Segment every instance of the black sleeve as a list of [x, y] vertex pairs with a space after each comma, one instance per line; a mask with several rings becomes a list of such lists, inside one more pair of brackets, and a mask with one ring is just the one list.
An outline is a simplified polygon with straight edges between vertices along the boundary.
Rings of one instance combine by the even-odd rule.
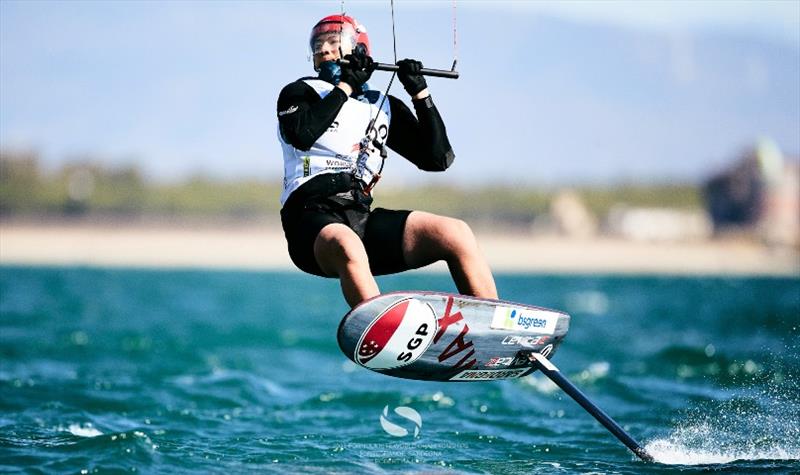
[[335, 88], [321, 100], [315, 90], [307, 84], [298, 80], [284, 87], [279, 96], [277, 104], [277, 113], [281, 134], [286, 142], [303, 151], [309, 150], [316, 141], [328, 128], [334, 120], [343, 105], [347, 100], [347, 94], [339, 88]]
[[454, 153], [448, 139], [445, 126], [441, 117], [430, 96], [420, 100], [412, 100], [416, 113], [416, 117], [402, 101], [392, 96], [388, 96], [391, 108], [391, 119], [387, 144], [392, 149], [421, 169], [427, 171], [444, 171], [451, 165], [455, 157]]

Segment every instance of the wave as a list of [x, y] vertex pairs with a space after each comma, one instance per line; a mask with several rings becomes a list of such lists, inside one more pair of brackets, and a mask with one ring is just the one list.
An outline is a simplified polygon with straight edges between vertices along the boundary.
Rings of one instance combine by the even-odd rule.
[[60, 427], [59, 430], [71, 433], [72, 435], [80, 437], [89, 437], [87, 438], [95, 437], [103, 435], [103, 433], [93, 426], [92, 423], [87, 423], [83, 424], [73, 423], [66, 428]]
[[739, 352], [730, 347], [721, 349], [710, 343], [704, 346], [670, 345], [643, 359], [641, 371], [647, 374], [685, 382], [712, 382], [724, 387], [747, 387], [757, 383], [768, 385], [795, 378], [800, 372], [800, 359], [790, 354], [796, 349], [787, 347], [778, 352], [763, 351], [759, 353]]
[[[610, 364], [605, 361], [592, 362], [584, 369], [577, 373], [568, 376], [570, 380], [580, 386], [593, 384], [608, 377], [610, 368]], [[555, 393], [560, 390], [552, 381], [540, 373], [535, 372], [529, 376], [519, 380], [519, 384], [532, 388], [538, 392], [547, 395]]]

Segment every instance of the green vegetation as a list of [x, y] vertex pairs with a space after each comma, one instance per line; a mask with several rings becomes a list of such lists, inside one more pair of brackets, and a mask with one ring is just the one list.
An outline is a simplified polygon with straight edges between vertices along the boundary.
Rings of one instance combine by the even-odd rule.
[[694, 185], [677, 184], [659, 185], [641, 185], [628, 184], [620, 186], [600, 188], [596, 187], [587, 187], [576, 190], [591, 212], [599, 216], [604, 216], [615, 205], [625, 205], [635, 207], [664, 207], [688, 210], [701, 209], [704, 205], [701, 187]]
[[149, 183], [136, 168], [128, 167], [112, 169], [89, 163], [70, 164], [52, 173], [43, 172], [35, 156], [1, 153], [0, 158], [0, 216], [38, 215], [55, 216], [117, 215], [122, 216], [256, 218], [278, 212], [279, 184], [253, 181], [224, 182], [202, 177], [194, 177], [181, 183], [173, 184]]
[[[169, 218], [213, 218], [255, 220], [278, 216], [281, 183], [255, 180], [222, 181], [204, 177], [195, 177], [176, 184], [152, 183], [145, 179], [140, 171], [133, 167], [109, 168], [90, 163], [74, 163], [52, 172], [43, 172], [36, 155], [1, 152], [0, 157], [0, 217], [45, 216], [60, 217], [127, 216]], [[422, 186], [400, 190], [387, 188], [379, 189], [376, 205], [391, 208], [418, 209], [481, 221], [528, 223], [536, 216], [546, 212], [558, 190], [489, 186], [477, 189]], [[596, 216], [603, 217], [616, 205], [696, 209], [702, 207], [702, 198], [698, 187], [691, 185], [627, 185], [614, 187], [578, 187], [572, 189]]]

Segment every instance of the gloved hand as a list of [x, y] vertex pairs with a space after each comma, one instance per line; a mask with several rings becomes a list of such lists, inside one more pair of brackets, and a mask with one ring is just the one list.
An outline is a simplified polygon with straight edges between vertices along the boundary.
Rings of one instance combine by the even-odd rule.
[[372, 58], [361, 51], [356, 50], [355, 54], [348, 54], [343, 58], [350, 63], [346, 65], [341, 65], [341, 81], [349, 85], [353, 90], [357, 94], [362, 92], [362, 88], [364, 84], [370, 78], [372, 73], [375, 69], [375, 64]]
[[419, 72], [423, 66], [421, 62], [411, 59], [404, 59], [397, 62], [399, 68], [398, 77], [406, 91], [412, 96], [413, 96], [428, 87], [425, 78]]

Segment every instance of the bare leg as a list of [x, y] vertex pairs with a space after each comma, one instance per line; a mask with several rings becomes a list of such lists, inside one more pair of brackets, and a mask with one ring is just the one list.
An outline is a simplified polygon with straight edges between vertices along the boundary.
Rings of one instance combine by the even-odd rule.
[[329, 224], [323, 228], [317, 237], [314, 244], [314, 253], [319, 266], [327, 275], [336, 276], [340, 279], [341, 288], [347, 302], [352, 307], [363, 301], [379, 294], [378, 286], [370, 270], [367, 253], [361, 240], [350, 228], [342, 224]]
[[468, 225], [460, 220], [419, 211], [414, 211], [409, 216], [405, 227], [403, 252], [407, 264], [413, 268], [422, 267], [440, 260], [445, 260], [455, 283], [460, 293], [479, 297], [496, 299], [498, 297], [494, 280], [489, 267], [478, 247], [475, 237]]

